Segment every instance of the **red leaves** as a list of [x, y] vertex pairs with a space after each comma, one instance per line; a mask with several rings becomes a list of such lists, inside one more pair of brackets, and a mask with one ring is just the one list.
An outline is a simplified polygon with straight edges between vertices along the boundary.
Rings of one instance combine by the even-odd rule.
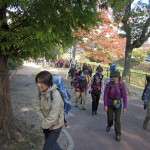
[[80, 30], [76, 33], [72, 33], [74, 34], [74, 36], [78, 37], [83, 38], [83, 39], [80, 45], [85, 51], [84, 56], [90, 57], [92, 59], [96, 61], [100, 61], [109, 62], [112, 58], [113, 60], [115, 55], [115, 59], [119, 59], [123, 57], [124, 55], [125, 43], [125, 39], [119, 36], [117, 32], [118, 32], [118, 29], [114, 26], [113, 21], [110, 16], [111, 16], [111, 10], [110, 13], [109, 13], [105, 11], [101, 11], [99, 15], [99, 16], [102, 21], [98, 23], [100, 24], [99, 25], [96, 29], [95, 27], [90, 29], [89, 31]]

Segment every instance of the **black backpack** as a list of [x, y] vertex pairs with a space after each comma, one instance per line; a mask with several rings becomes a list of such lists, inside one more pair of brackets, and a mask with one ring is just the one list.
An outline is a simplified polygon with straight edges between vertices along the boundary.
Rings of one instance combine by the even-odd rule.
[[86, 84], [86, 79], [82, 79], [80, 77], [77, 81], [76, 86], [76, 88], [80, 88], [78, 89], [83, 90], [85, 88]]

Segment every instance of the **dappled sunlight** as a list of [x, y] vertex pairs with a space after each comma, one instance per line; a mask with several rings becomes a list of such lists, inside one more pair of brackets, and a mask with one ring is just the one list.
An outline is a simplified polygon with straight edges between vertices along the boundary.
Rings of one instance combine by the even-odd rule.
[[24, 106], [25, 107], [23, 107], [19, 110], [22, 112], [28, 112], [32, 110], [32, 109]]
[[143, 105], [139, 104], [133, 104], [138, 107], [143, 108]]
[[56, 68], [44, 68], [40, 70], [47, 70], [53, 73], [58, 73], [60, 71]]
[[34, 68], [40, 68], [41, 66], [34, 63], [24, 63], [23, 66], [26, 66]]

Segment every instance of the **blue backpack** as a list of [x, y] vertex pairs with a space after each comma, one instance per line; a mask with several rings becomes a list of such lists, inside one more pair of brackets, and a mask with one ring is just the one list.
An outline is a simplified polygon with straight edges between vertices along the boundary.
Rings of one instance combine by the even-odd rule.
[[[66, 116], [71, 108], [71, 100], [70, 102], [71, 97], [68, 91], [64, 85], [63, 86], [63, 81], [60, 75], [54, 74], [52, 74], [53, 78], [53, 84], [54, 82], [57, 86], [57, 89], [59, 92], [61, 96], [64, 103], [64, 115]], [[50, 99], [53, 100], [53, 91], [51, 91], [50, 94]], [[41, 93], [39, 91], [39, 97], [41, 97]]]
[[116, 70], [116, 65], [114, 64], [110, 66], [110, 71], [116, 71], [117, 69]]
[[[56, 89], [59, 91], [64, 103], [65, 116], [67, 113], [68, 115], [68, 113], [71, 108], [71, 100], [70, 102], [71, 97], [68, 91], [65, 86], [64, 87], [63, 81], [60, 75], [56, 74], [51, 75], [53, 76], [53, 83], [55, 83], [56, 84], [58, 88]], [[51, 90], [50, 95], [51, 100], [53, 100], [53, 93]]]
[[[64, 112], [66, 116], [71, 108], [71, 100], [70, 102], [71, 97], [68, 91], [65, 86], [64, 87], [63, 81], [60, 75], [55, 74], [51, 75], [53, 76], [53, 83], [55, 83], [56, 84], [58, 88], [57, 89], [60, 93], [61, 96], [64, 103]], [[50, 94], [50, 99], [53, 100], [53, 91], [51, 91]]]

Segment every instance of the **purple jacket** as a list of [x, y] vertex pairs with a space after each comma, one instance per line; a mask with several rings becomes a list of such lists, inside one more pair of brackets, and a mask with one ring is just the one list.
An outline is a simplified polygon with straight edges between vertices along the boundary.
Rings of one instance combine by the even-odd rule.
[[[122, 96], [123, 102], [123, 108], [126, 108], [127, 106], [127, 98], [125, 85], [123, 83], [119, 83], [119, 81], [117, 84], [113, 84], [109, 82], [108, 84], [107, 82], [107, 84], [104, 91], [104, 106], [112, 105], [113, 103], [114, 98], [116, 99], [120, 99]], [[110, 89], [110, 84], [112, 84], [111, 87]], [[122, 85], [119, 85], [120, 84]]]

